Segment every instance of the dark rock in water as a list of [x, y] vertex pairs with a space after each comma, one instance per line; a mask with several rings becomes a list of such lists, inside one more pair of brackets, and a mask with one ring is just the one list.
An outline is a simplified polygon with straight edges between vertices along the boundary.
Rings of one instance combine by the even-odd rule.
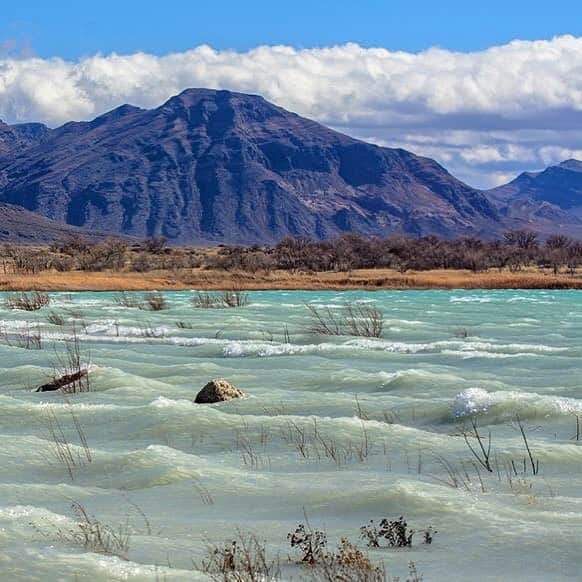
[[223, 379], [214, 379], [205, 385], [195, 398], [194, 402], [200, 404], [209, 403], [215, 403], [243, 397], [244, 393], [240, 389]]
[[84, 369], [77, 372], [71, 374], [67, 374], [55, 379], [52, 381], [37, 388], [36, 392], [40, 392], [55, 391], [59, 389], [70, 385], [78, 381], [82, 378], [88, 376], [88, 371]]

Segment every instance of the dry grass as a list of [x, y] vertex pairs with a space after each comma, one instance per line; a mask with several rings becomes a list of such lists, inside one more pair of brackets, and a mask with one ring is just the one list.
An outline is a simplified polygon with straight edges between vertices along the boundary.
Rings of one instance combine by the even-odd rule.
[[32, 274], [1, 274], [0, 279], [0, 291], [27, 291], [32, 290], [55, 291], [140, 291], [193, 289], [210, 290], [238, 289], [243, 290], [281, 290], [409, 289], [582, 289], [582, 273], [572, 275], [561, 273], [557, 275], [534, 268], [517, 272], [494, 270], [476, 273], [466, 270], [447, 270], [413, 271], [403, 274], [393, 269], [365, 269], [348, 272], [325, 272], [315, 273], [280, 271], [250, 273], [241, 271], [228, 271], [199, 268], [157, 271], [144, 273], [122, 272], [57, 272], [49, 271]]

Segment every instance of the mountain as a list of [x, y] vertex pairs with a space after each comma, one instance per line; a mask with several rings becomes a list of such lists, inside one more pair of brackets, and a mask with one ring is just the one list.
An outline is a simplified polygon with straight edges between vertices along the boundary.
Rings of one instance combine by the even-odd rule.
[[47, 138], [50, 133], [50, 129], [41, 123], [35, 123], [19, 124], [10, 126], [0, 120], [0, 163], [5, 160], [11, 158], [25, 150], [41, 143]]
[[0, 203], [0, 242], [17, 242], [21, 244], [46, 244], [58, 240], [62, 240], [73, 237], [102, 238], [103, 234], [92, 235], [79, 228], [73, 227], [44, 217], [16, 206]]
[[448, 237], [467, 234], [491, 237], [501, 231], [498, 212], [484, 194], [460, 182], [434, 161], [402, 150], [379, 147], [349, 137], [276, 106], [258, 96], [203, 89], [189, 89], [152, 111], [124, 105], [89, 122], [72, 122], [43, 134], [41, 138], [0, 161], [0, 199], [71, 225], [141, 237], [163, 235], [177, 243], [264, 243], [276, 241], [289, 234], [327, 239], [347, 230], [373, 235], [401, 232], [419, 235], [432, 234]]
[[509, 183], [491, 190], [486, 193], [502, 215], [517, 225], [535, 230], [543, 234], [561, 233], [582, 238], [582, 162], [572, 159], [550, 167], [540, 172], [529, 172], [523, 173]]

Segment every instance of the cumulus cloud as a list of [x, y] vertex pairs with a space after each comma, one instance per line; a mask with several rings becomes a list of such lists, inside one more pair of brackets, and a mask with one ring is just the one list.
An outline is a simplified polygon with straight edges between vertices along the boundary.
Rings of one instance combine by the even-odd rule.
[[579, 144], [582, 131], [582, 38], [564, 36], [542, 41], [516, 41], [479, 52], [461, 53], [435, 48], [418, 53], [395, 52], [379, 48], [364, 48], [355, 44], [315, 49], [300, 49], [284, 46], [261, 46], [245, 52], [218, 51], [204, 45], [185, 52], [161, 56], [139, 53], [128, 55], [98, 55], [71, 62], [56, 58], [0, 58], [0, 117], [9, 122], [43, 121], [53, 126], [72, 120], [89, 119], [125, 102], [144, 107], [156, 106], [187, 87], [223, 88], [260, 94], [273, 102], [351, 134], [387, 145], [404, 147], [436, 158], [462, 177], [479, 185], [497, 184], [499, 176], [560, 161], [563, 157], [581, 156]]

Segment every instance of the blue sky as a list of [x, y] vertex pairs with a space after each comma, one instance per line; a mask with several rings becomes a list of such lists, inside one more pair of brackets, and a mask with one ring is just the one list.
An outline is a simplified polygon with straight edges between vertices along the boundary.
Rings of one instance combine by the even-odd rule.
[[418, 0], [224, 0], [220, 1], [182, 0], [5, 0], [1, 6], [0, 39], [6, 52], [72, 59], [97, 53], [146, 51], [158, 55], [187, 49], [200, 44], [208, 44], [219, 49], [247, 50], [260, 44], [285, 44], [301, 47], [326, 46], [348, 42], [414, 52], [434, 46], [461, 51], [481, 50], [489, 46], [503, 44], [513, 39], [546, 39], [566, 33], [577, 35], [582, 34], [582, 3], [571, 0], [542, 1], [504, 0]]
[[40, 121], [54, 127], [68, 121], [90, 119], [123, 103], [153, 108], [187, 87], [209, 87], [261, 94], [270, 101], [353, 136], [389, 147], [400, 147], [435, 159], [460, 178], [483, 189], [509, 180], [522, 171], [538, 170], [571, 157], [582, 159], [582, 1], [566, 0], [430, 0], [213, 0], [4, 0], [0, 9], [0, 119], [10, 123]]

